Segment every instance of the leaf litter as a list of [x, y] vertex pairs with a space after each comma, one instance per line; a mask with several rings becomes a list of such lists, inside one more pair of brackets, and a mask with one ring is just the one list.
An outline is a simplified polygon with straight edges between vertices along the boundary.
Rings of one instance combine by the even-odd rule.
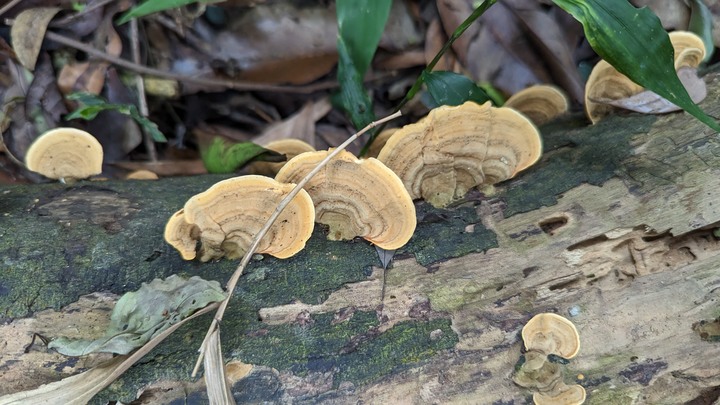
[[[211, 129], [218, 134], [242, 132], [244, 138], [234, 141], [263, 143], [269, 138], [303, 137], [313, 143], [325, 144], [320, 132], [350, 135], [353, 131], [347, 118], [327, 107], [326, 97], [337, 89], [334, 74], [337, 55], [335, 13], [322, 5], [304, 11], [282, 2], [256, 6], [224, 4], [204, 6], [205, 14], [181, 17], [174, 11], [150, 15], [142, 19], [145, 48], [142, 66], [131, 66], [130, 71], [146, 65], [188, 77], [186, 81], [176, 81], [170, 97], [152, 96], [148, 118], [169, 138], [167, 144], [159, 144], [160, 160], [152, 161], [137, 137], [137, 124], [115, 127], [103, 146], [115, 151], [115, 169], [108, 174], [119, 178], [128, 171], [145, 168], [165, 176], [202, 173], [199, 128]], [[10, 158], [10, 153], [21, 160], [30, 142], [45, 129], [67, 123], [65, 114], [76, 107], [60, 95], [81, 90], [103, 95], [109, 103], [137, 103], [133, 99], [120, 101], [114, 96], [121, 93], [134, 94], [135, 88], [121, 80], [107, 80], [118, 72], [109, 66], [122, 54], [111, 47], [118, 37], [129, 40], [127, 29], [118, 26], [115, 36], [100, 29], [101, 21], [108, 21], [119, 10], [107, 2], [80, 4], [92, 12], [67, 8], [42, 20], [41, 29], [50, 26], [49, 33], [83, 40], [106, 53], [104, 59], [89, 56], [82, 50], [60, 45], [41, 33], [27, 34], [27, 47], [13, 44], [14, 52], [3, 52], [0, 68], [0, 92], [3, 98], [3, 142], [9, 153], [0, 153], [0, 182], [41, 182]], [[534, 83], [556, 83], [579, 103], [578, 86], [583, 82], [577, 66], [597, 60], [582, 37], [580, 25], [555, 7], [541, 6], [536, 2], [520, 0], [498, 4], [458, 40], [443, 62], [445, 70], [468, 74], [474, 82], [488, 84], [506, 96]], [[387, 29], [373, 63], [359, 83], [371, 90], [368, 95], [377, 116], [385, 116], [396, 104], [386, 97], [393, 86], [407, 89], [442, 40], [431, 44], [431, 34], [450, 36], [459, 23], [472, 11], [472, 1], [449, 0], [425, 6], [395, 1], [389, 19], [402, 29]], [[93, 348], [126, 347], [135, 337], [119, 344], [109, 335], [101, 341], [84, 341], [77, 350], [84, 351]], [[12, 6], [4, 17], [16, 18], [23, 12], [54, 4], [47, 0]], [[118, 117], [104, 112], [87, 122], [74, 120], [75, 127], [106, 126]], [[320, 25], [324, 34], [310, 38], [291, 34], [305, 24]], [[255, 104], [241, 103], [223, 111], [212, 109], [213, 105], [231, 105], [231, 100], [251, 94]], [[405, 122], [413, 121], [428, 111], [428, 106], [416, 102]], [[243, 29], [256, 30], [253, 43], [248, 46]], [[378, 61], [392, 58], [403, 63], [384, 67]], [[210, 10], [224, 16], [226, 21], [212, 19]], [[655, 7], [662, 18], [663, 2], [655, 2]], [[72, 21], [60, 30], [53, 24]], [[273, 36], [261, 28], [274, 27]], [[152, 335], [151, 328], [138, 336]], [[241, 90], [245, 86], [253, 89], [252, 93]], [[297, 18], [288, 22], [288, 12]], [[666, 108], [652, 106], [649, 111]], [[640, 106], [650, 103], [632, 101]], [[682, 23], [672, 23], [683, 29]]]

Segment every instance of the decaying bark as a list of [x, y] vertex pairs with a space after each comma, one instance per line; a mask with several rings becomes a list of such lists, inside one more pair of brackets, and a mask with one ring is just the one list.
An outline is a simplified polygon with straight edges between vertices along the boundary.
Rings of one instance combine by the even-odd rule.
[[[491, 192], [476, 193], [458, 208], [437, 211], [420, 204], [418, 235], [385, 272], [378, 265], [374, 250], [365, 243], [325, 242], [319, 230], [300, 257], [282, 261], [267, 258], [257, 262], [243, 279], [221, 328], [226, 359], [235, 361], [234, 394], [239, 401], [364, 403], [527, 403], [533, 391], [516, 386], [510, 378], [522, 352], [519, 330], [537, 312], [556, 312], [571, 319], [581, 334], [581, 353], [566, 366], [565, 382], [584, 385], [590, 404], [714, 402], [720, 395], [720, 326], [720, 245], [716, 230], [720, 225], [720, 139], [713, 132], [684, 113], [658, 117], [633, 115], [610, 118], [591, 128], [567, 120], [543, 129], [546, 152], [540, 164]], [[111, 183], [67, 188], [59, 185], [11, 187], [0, 198], [3, 267], [0, 279], [0, 312], [7, 320], [0, 328], [2, 344], [0, 395], [27, 389], [72, 373], [98, 359], [67, 360], [36, 343], [24, 354], [34, 331], [45, 336], [101, 334], [115, 294], [136, 289], [140, 282], [177, 273], [226, 280], [235, 264], [227, 261], [205, 264], [183, 262], [161, 240], [165, 220], [189, 197], [218, 179], [201, 177], [148, 183]], [[157, 403], [189, 395], [202, 400], [202, 382], [184, 382], [208, 320], [184, 327], [96, 400], [132, 400], [145, 386], [144, 401]], [[720, 115], [717, 77], [711, 76], [709, 97], [702, 105], [712, 115]]]

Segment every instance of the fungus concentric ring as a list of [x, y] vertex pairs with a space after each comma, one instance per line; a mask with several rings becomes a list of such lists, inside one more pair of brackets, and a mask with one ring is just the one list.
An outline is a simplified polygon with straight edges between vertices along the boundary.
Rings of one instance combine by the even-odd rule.
[[[193, 241], [200, 240], [200, 261], [207, 261], [225, 256], [232, 259], [241, 257], [249, 247], [253, 238], [265, 224], [282, 199], [294, 188], [294, 184], [281, 183], [267, 177], [255, 175], [247, 175], [220, 181], [205, 191], [190, 198], [182, 210], [175, 213], [166, 226], [165, 237], [168, 242], [179, 250], [184, 259], [190, 260], [195, 257]], [[312, 201], [305, 191], [301, 190], [284, 209], [258, 247], [257, 253], [266, 253], [279, 258], [287, 258], [299, 252], [305, 245], [313, 230], [315, 216]]]
[[[328, 238], [332, 240], [350, 239], [357, 236], [362, 237], [381, 248], [389, 250], [396, 249], [406, 244], [414, 232], [416, 224], [415, 208], [409, 195], [399, 178], [392, 171], [375, 158], [359, 159], [347, 151], [341, 151], [304, 186], [315, 204], [317, 222], [328, 225], [330, 229]], [[276, 176], [276, 180], [283, 182], [296, 182], [301, 179], [328, 155], [329, 151], [318, 151], [300, 154], [286, 163]]]

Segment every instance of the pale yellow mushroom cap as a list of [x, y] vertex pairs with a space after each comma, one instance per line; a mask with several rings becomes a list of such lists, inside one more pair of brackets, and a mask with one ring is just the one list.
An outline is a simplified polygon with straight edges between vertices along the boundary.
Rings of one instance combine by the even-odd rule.
[[[287, 138], [270, 142], [264, 145], [265, 148], [285, 155], [288, 161], [299, 154], [316, 150], [313, 146], [299, 139]], [[268, 176], [275, 176], [280, 169], [284, 166], [286, 162], [276, 162], [254, 161], [248, 167], [249, 171], [254, 174], [258, 174]]]
[[[392, 250], [401, 247], [407, 243], [416, 228], [416, 216], [413, 202], [401, 181], [392, 171], [375, 158], [359, 159], [347, 151], [341, 151], [304, 186], [315, 203], [317, 222], [328, 225], [330, 229], [328, 238], [332, 240], [350, 239], [357, 236], [362, 237], [383, 249]], [[276, 179], [283, 182], [298, 182], [322, 160], [328, 155], [330, 151], [305, 152], [290, 160], [277, 174]]]
[[46, 132], [36, 139], [26, 153], [25, 162], [28, 169], [51, 179], [63, 179], [74, 180], [83, 179], [102, 173], [103, 150], [101, 144], [91, 134], [78, 129], [61, 127]]
[[[264, 176], [248, 175], [220, 181], [205, 191], [192, 197], [186, 202], [184, 209], [173, 215], [167, 225], [165, 235], [167, 242], [180, 251], [184, 259], [189, 260], [195, 258], [194, 241], [200, 240], [200, 261], [207, 261], [225, 256], [231, 259], [241, 257], [248, 249], [252, 240], [265, 224], [282, 199], [294, 188], [294, 184], [285, 184]], [[266, 253], [279, 258], [287, 258], [302, 250], [310, 237], [314, 226], [315, 213], [310, 196], [302, 189], [282, 212], [258, 246], [257, 253]]]
[[541, 125], [550, 121], [566, 113], [569, 108], [569, 102], [567, 97], [561, 90], [554, 86], [548, 85], [535, 85], [524, 89], [512, 95], [503, 106], [515, 109], [526, 116], [536, 125]]
[[125, 178], [129, 180], [156, 180], [160, 177], [154, 172], [147, 170], [142, 169], [131, 172]]
[[[601, 102], [603, 100], [618, 100], [630, 97], [646, 90], [618, 71], [606, 61], [602, 60], [596, 64], [587, 80], [585, 88], [585, 110], [588, 117], [594, 125], [617, 107]], [[693, 33], [684, 31], [675, 31], [668, 34], [674, 49], [674, 65], [676, 70], [685, 67], [697, 68], [704, 57], [706, 52], [702, 39]]]
[[400, 177], [412, 198], [423, 198], [435, 207], [442, 207], [463, 196], [471, 188], [481, 184], [493, 184], [511, 178], [537, 161], [541, 155], [542, 147], [539, 132], [529, 119], [511, 108], [494, 108], [489, 102], [481, 105], [471, 102], [458, 106], [442, 106], [432, 110], [426, 117], [413, 124], [407, 125], [398, 130], [390, 137], [377, 157]]
[[668, 34], [674, 50], [675, 69], [678, 70], [683, 67], [690, 67], [697, 68], [705, 57], [706, 53], [705, 45], [701, 38], [697, 34], [686, 31], [673, 31]]
[[585, 402], [586, 396], [586, 390], [581, 386], [577, 384], [570, 386], [564, 385], [558, 388], [558, 393], [553, 392], [551, 393], [533, 393], [533, 400], [535, 405], [579, 405]]
[[199, 236], [199, 228], [193, 224], [189, 224], [185, 219], [184, 211], [182, 208], [171, 216], [166, 225], [164, 232], [164, 237], [167, 242], [178, 250], [184, 260], [193, 260], [196, 256], [196, 247]]
[[569, 359], [575, 357], [579, 351], [580, 347], [580, 341], [579, 334], [573, 323], [561, 316], [553, 313], [542, 313], [534, 316], [522, 329], [522, 337], [527, 350], [536, 350], [546, 354], [546, 355], [553, 354]]

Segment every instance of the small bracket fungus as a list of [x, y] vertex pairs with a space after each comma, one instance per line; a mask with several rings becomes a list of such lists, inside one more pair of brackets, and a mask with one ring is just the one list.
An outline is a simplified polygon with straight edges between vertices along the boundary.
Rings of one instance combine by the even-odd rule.
[[25, 162], [28, 169], [49, 178], [64, 181], [72, 181], [86, 178], [102, 173], [103, 150], [101, 144], [91, 134], [78, 129], [61, 127], [45, 132], [32, 143], [25, 156]]
[[524, 89], [512, 95], [503, 106], [515, 109], [529, 118], [534, 124], [539, 126], [552, 120], [567, 112], [569, 108], [569, 101], [565, 94], [555, 86], [547, 85], [535, 85]]
[[576, 384], [568, 386], [562, 382], [554, 391], [557, 392], [552, 394], [548, 393], [533, 393], [533, 401], [535, 405], [580, 405], [586, 400], [586, 391], [581, 385]]
[[580, 341], [578, 332], [573, 323], [561, 316], [553, 313], [541, 313], [533, 317], [522, 329], [522, 337], [527, 350], [537, 350], [546, 354], [555, 354], [564, 358], [569, 359], [575, 357], [579, 351], [580, 347]]
[[[314, 203], [318, 222], [329, 226], [329, 239], [334, 240], [350, 239], [357, 236], [362, 237], [383, 249], [394, 250], [406, 244], [414, 232], [416, 225], [416, 216], [413, 202], [400, 179], [388, 168], [377, 159], [358, 159], [348, 151], [342, 151], [315, 175], [305, 186]], [[329, 151], [306, 152], [293, 158], [277, 173], [276, 180], [283, 182], [296, 182], [300, 180], [328, 155]]]
[[541, 140], [538, 130], [525, 116], [510, 108], [494, 108], [489, 102], [481, 105], [471, 102], [458, 106], [442, 106], [433, 110], [424, 118], [416, 123], [404, 126], [390, 137], [378, 156], [378, 160], [382, 161], [401, 178], [412, 198], [423, 198], [435, 207], [443, 207], [455, 199], [463, 196], [470, 188], [483, 184], [489, 185], [511, 178], [537, 161], [541, 154]]
[[[183, 209], [175, 213], [168, 222], [165, 229], [165, 240], [177, 249], [185, 260], [193, 260], [196, 255], [195, 249], [196, 241], [200, 240], [200, 261], [207, 261], [225, 256], [231, 259], [241, 257], [249, 247], [253, 238], [264, 225], [282, 199], [293, 189], [294, 185], [281, 183], [265, 176], [249, 175], [229, 179], [218, 182], [207, 190], [190, 198], [186, 203]], [[315, 216], [312, 201], [305, 191], [301, 190], [282, 212], [258, 246], [257, 253], [266, 253], [279, 258], [287, 258], [299, 252], [305, 245], [313, 230]]]
[[377, 135], [368, 149], [367, 156], [377, 158], [377, 157], [389, 138], [399, 129], [397, 128], [388, 128], [383, 130]]
[[579, 385], [568, 386], [562, 380], [561, 366], [548, 360], [548, 355], [553, 354], [569, 359], [576, 356], [580, 347], [579, 335], [574, 325], [563, 317], [553, 313], [542, 313], [533, 317], [522, 329], [522, 337], [527, 351], [524, 356], [524, 361], [513, 375], [513, 380], [517, 385], [538, 390], [533, 395], [534, 403], [538, 405], [578, 405], [584, 402], [586, 395], [584, 388]]
[[[309, 152], [317, 150], [313, 146], [299, 139], [286, 138], [270, 142], [262, 146], [265, 148], [285, 155], [287, 161], [300, 154], [305, 152]], [[252, 163], [248, 166], [250, 173], [268, 176], [275, 176], [280, 169], [284, 166], [286, 162], [271, 162], [257, 161]]]
[[[605, 61], [601, 60], [595, 65], [585, 85], [585, 111], [593, 125], [617, 108], [618, 101], [638, 95], [645, 90], [642, 86], [636, 84]], [[699, 65], [704, 57], [706, 52], [702, 39], [693, 33], [684, 31], [675, 31], [668, 34], [674, 50], [675, 71], [687, 68], [695, 70]], [[634, 101], [619, 104], [624, 108], [642, 112], [645, 105], [649, 105], [654, 99], [648, 100], [644, 97]], [[698, 89], [689, 92], [693, 101], [697, 103], [705, 97], [706, 93], [703, 85], [702, 90]], [[687, 89], [689, 85], [697, 87], [695, 83], [698, 79], [693, 72], [694, 80], [688, 79], [683, 83]], [[650, 112], [658, 113], [676, 111], [679, 107], [672, 105], [672, 107]], [[638, 109], [632, 107], [634, 103], [639, 103]], [[661, 98], [657, 94], [653, 98]]]

